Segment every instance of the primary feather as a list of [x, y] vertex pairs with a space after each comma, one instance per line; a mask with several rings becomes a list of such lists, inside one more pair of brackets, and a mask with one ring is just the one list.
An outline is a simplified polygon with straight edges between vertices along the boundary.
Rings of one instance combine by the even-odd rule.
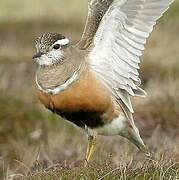
[[[132, 105], [130, 100], [130, 96], [145, 96], [145, 91], [139, 88], [140, 84], [140, 80], [138, 71], [139, 67], [140, 59], [139, 59], [142, 54], [146, 40], [149, 36], [153, 29], [153, 27], [156, 23], [156, 22], [168, 8], [173, 1], [174, 0], [114, 0], [102, 20], [102, 21], [94, 38], [93, 44], [93, 48], [89, 55], [90, 59], [90, 64], [91, 68], [95, 71], [97, 75], [112, 92], [118, 101], [128, 113], [133, 113]], [[133, 120], [131, 120], [132, 127], [134, 125]]]

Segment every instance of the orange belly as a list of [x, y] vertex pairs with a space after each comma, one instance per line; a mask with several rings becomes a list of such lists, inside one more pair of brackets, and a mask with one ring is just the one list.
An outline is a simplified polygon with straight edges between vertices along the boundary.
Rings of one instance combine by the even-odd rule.
[[[92, 124], [87, 121], [91, 121], [95, 128], [95, 124], [100, 126], [110, 121], [118, 115], [118, 113], [115, 108], [115, 103], [114, 103], [110, 94], [108, 90], [96, 79], [95, 75], [91, 72], [87, 72], [87, 73], [81, 75], [81, 78], [70, 87], [66, 90], [56, 95], [52, 95], [41, 92], [43, 91], [38, 90], [38, 95], [41, 102], [43, 104], [49, 109], [58, 113], [58, 114], [73, 122], [70, 118], [74, 119], [71, 116], [78, 116], [75, 118], [80, 118], [82, 119], [78, 121], [83, 121], [85, 125], [86, 124]], [[82, 113], [84, 115], [81, 117]], [[74, 123], [78, 125], [78, 124], [74, 122]], [[102, 121], [100, 122], [97, 121]]]

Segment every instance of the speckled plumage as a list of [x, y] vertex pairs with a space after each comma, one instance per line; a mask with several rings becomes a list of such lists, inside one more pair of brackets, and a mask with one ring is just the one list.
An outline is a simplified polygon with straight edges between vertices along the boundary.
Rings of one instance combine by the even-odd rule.
[[58, 40], [65, 39], [65, 36], [62, 35], [58, 33], [50, 32], [48, 33], [46, 33], [39, 37], [35, 40], [35, 46], [39, 48], [38, 49], [42, 52], [46, 52], [50, 46], [56, 42]]

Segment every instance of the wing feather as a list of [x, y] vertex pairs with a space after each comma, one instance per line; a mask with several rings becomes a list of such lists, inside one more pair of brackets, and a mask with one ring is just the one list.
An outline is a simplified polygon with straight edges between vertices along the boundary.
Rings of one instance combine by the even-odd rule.
[[111, 4], [113, 0], [88, 0], [88, 15], [84, 31], [82, 35], [81, 39], [77, 44], [80, 49], [87, 49], [91, 44], [95, 34], [102, 19], [107, 10]]
[[[133, 110], [130, 98], [130, 96], [144, 96], [146, 95], [145, 91], [140, 88], [140, 80], [138, 71], [139, 67], [140, 60], [140, 56], [142, 56], [142, 51], [144, 50], [144, 46], [149, 35], [151, 33], [156, 22], [169, 7], [173, 0], [114, 0], [104, 16], [96, 34], [93, 43], [93, 48], [89, 55], [91, 68], [95, 71], [97, 75], [104, 83], [114, 95], [120, 104], [124, 106], [123, 108], [128, 114], [133, 113]], [[132, 118], [130, 119], [131, 124], [135, 129]]]

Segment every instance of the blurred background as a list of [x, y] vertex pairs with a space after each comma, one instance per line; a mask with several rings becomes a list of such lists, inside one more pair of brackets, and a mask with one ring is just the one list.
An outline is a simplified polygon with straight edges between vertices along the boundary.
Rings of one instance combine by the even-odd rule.
[[[37, 0], [26, 1], [22, 0], [1, 0], [0, 5], [0, 179], [6, 174], [21, 172], [27, 173], [29, 169], [33, 171], [33, 165], [36, 160], [43, 162], [44, 167], [56, 162], [67, 163], [72, 167], [79, 160], [83, 160], [86, 147], [86, 135], [80, 130], [75, 128], [47, 110], [39, 103], [36, 95], [34, 78], [36, 66], [31, 58], [35, 51], [34, 46], [34, 39], [44, 32], [58, 32], [68, 37], [75, 42], [79, 39], [83, 29], [87, 13], [87, 0]], [[136, 112], [134, 116], [137, 124], [145, 141], [149, 148], [157, 154], [167, 153], [172, 155], [175, 160], [179, 160], [179, 145], [177, 145], [177, 140], [179, 142], [179, 42], [179, 1], [177, 0], [172, 5], [168, 12], [159, 21], [146, 45], [146, 50], [142, 58], [141, 69], [141, 76], [143, 83], [143, 88], [148, 92], [148, 98], [133, 98], [134, 108]], [[102, 161], [106, 156], [110, 156], [112, 163], [116, 164], [121, 161], [121, 156], [136, 153], [136, 148], [125, 140], [118, 137], [101, 137], [98, 154], [98, 158]], [[122, 161], [127, 162], [126, 157]]]

